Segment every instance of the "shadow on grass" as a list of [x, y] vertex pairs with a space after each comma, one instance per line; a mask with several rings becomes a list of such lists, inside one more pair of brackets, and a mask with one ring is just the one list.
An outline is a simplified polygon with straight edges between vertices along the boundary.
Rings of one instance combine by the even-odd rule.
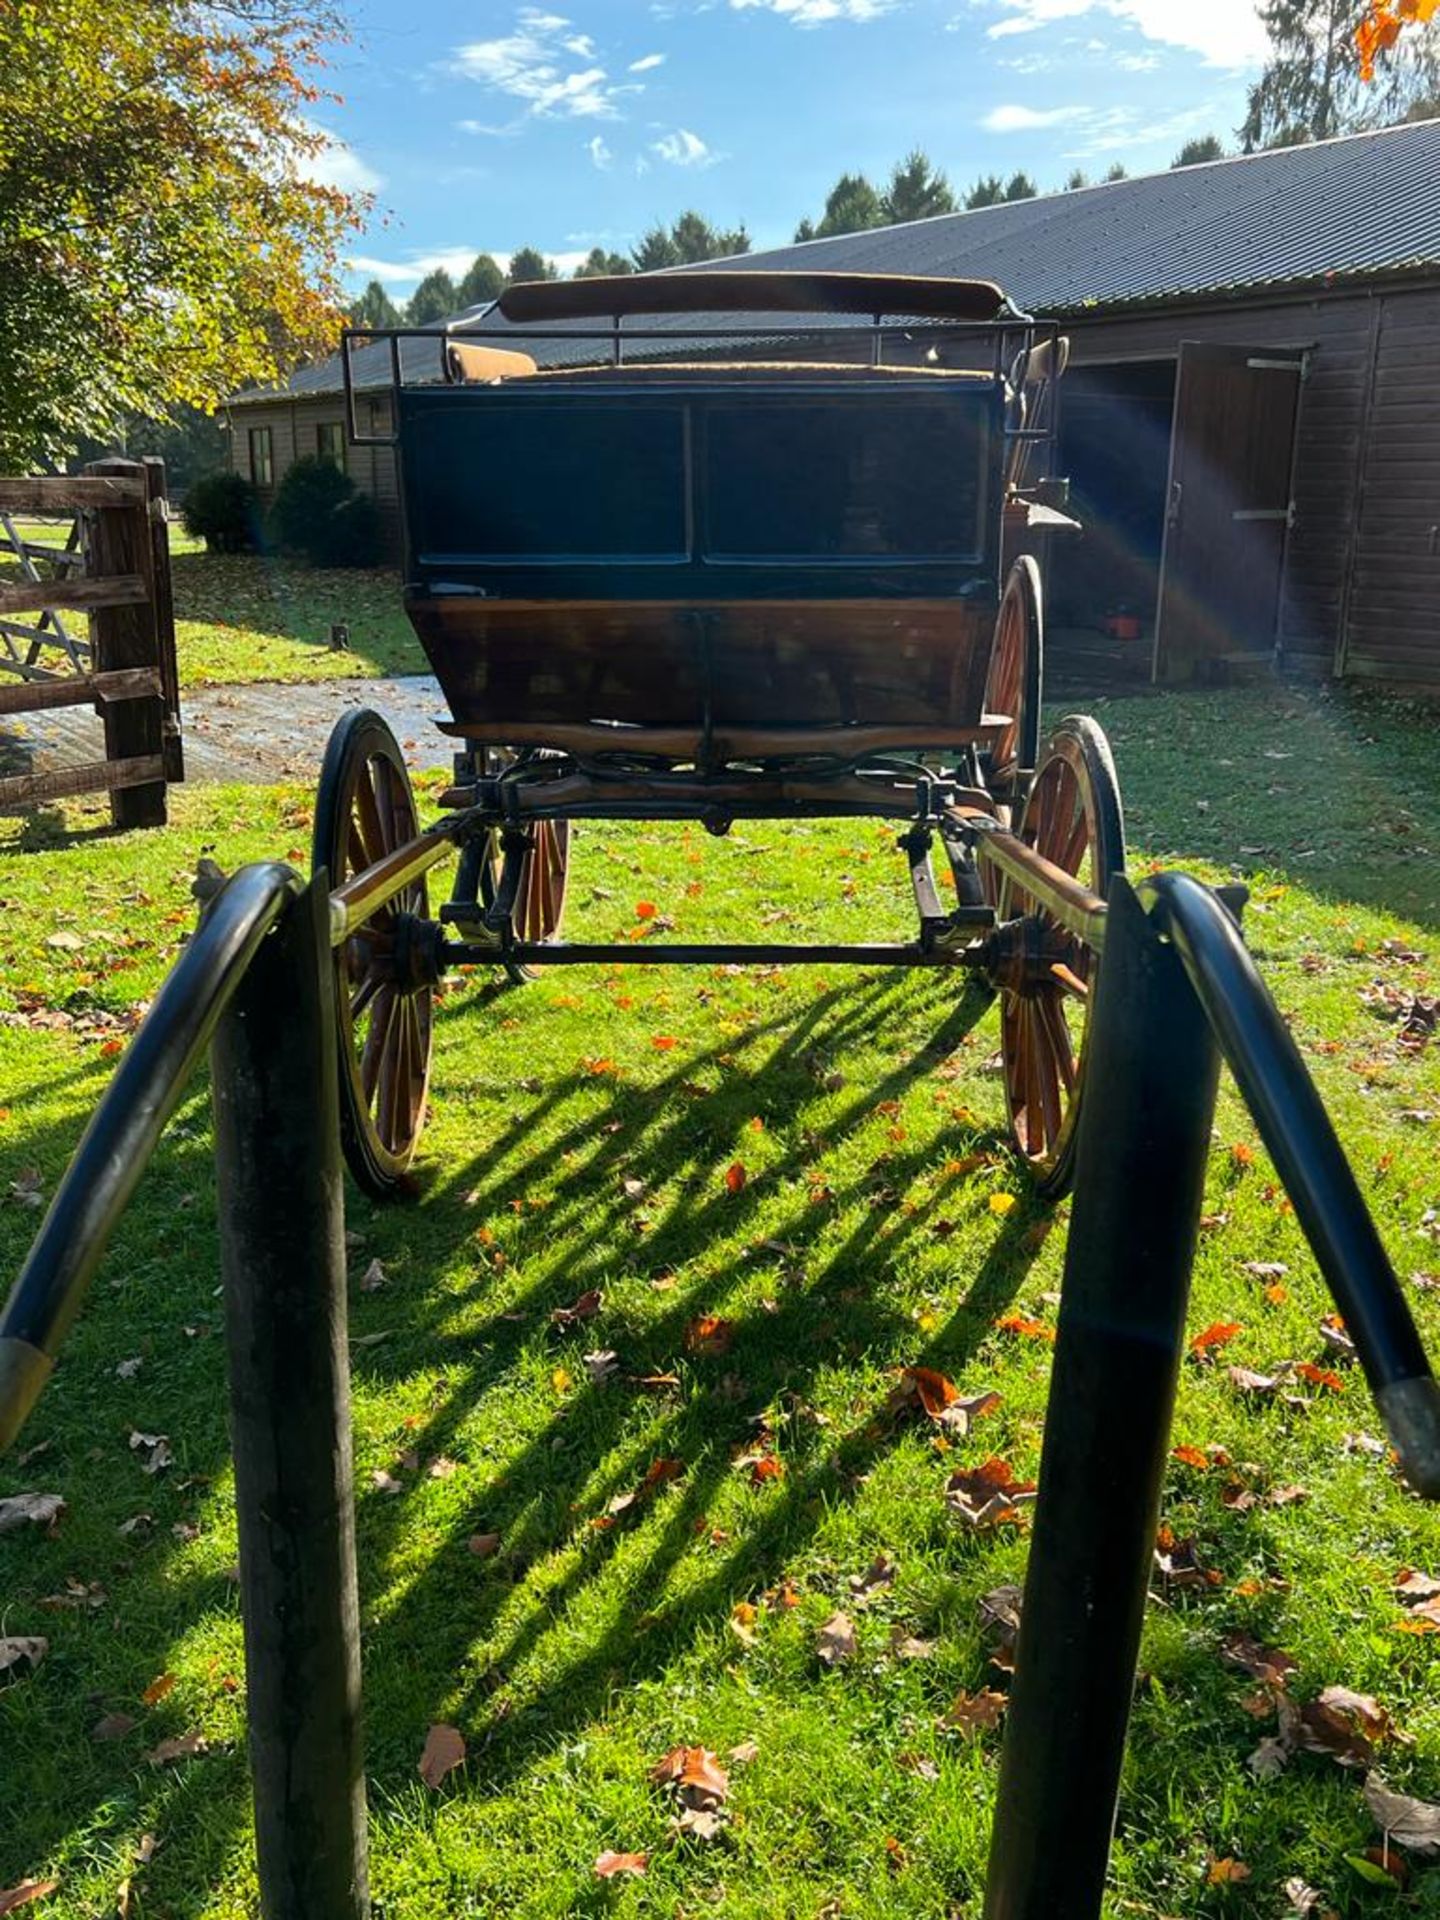
[[[480, 1157], [448, 1170], [418, 1207], [393, 1218], [425, 1267], [524, 1198], [531, 1148], [543, 1128], [549, 1157], [590, 1156], [560, 1187], [545, 1224], [554, 1239], [584, 1234], [578, 1292], [619, 1244], [634, 1243], [633, 1207], [620, 1174], [674, 1194], [642, 1240], [645, 1266], [677, 1271], [662, 1314], [628, 1345], [627, 1368], [687, 1373], [687, 1387], [636, 1419], [634, 1393], [623, 1385], [585, 1386], [563, 1400], [522, 1448], [475, 1482], [466, 1507], [500, 1529], [505, 1547], [480, 1577], [461, 1525], [434, 1543], [409, 1578], [397, 1561], [412, 1523], [404, 1501], [360, 1493], [361, 1592], [388, 1589], [383, 1615], [368, 1622], [365, 1649], [370, 1771], [380, 1794], [413, 1777], [417, 1726], [463, 1675], [455, 1718], [484, 1748], [487, 1792], [515, 1778], [544, 1746], [587, 1723], [614, 1689], [656, 1676], [696, 1637], [724, 1625], [736, 1601], [776, 1582], [834, 1505], [848, 1500], [892, 1439], [873, 1407], [838, 1431], [808, 1427], [800, 1413], [786, 1443], [787, 1475], [742, 1530], [710, 1544], [715, 1559], [679, 1598], [666, 1591], [760, 1410], [779, 1404], [802, 1411], [825, 1369], [873, 1349], [903, 1350], [916, 1363], [961, 1369], [1022, 1283], [1037, 1244], [1025, 1205], [1006, 1219], [983, 1265], [918, 1352], [915, 1324], [885, 1299], [888, 1271], [954, 1191], [953, 1179], [905, 1210], [897, 1202], [935, 1162], [935, 1144], [892, 1150], [817, 1200], [803, 1179], [808, 1148], [796, 1147], [739, 1194], [716, 1193], [713, 1175], [755, 1114], [826, 1098], [825, 1143], [836, 1147], [962, 1043], [987, 1003], [983, 992], [881, 976], [831, 990], [679, 1062], [645, 1092], [621, 1087], [597, 1116], [595, 1077], [578, 1068], [552, 1080], [538, 1109], [514, 1120]], [[444, 1328], [457, 1300], [415, 1291], [397, 1344], [364, 1352], [365, 1381], [399, 1385], [417, 1368], [443, 1370], [443, 1391], [408, 1435], [419, 1454], [445, 1454], [557, 1303], [549, 1272], [509, 1306], [460, 1333]], [[208, 1612], [234, 1613], [235, 1595], [221, 1577], [183, 1566], [166, 1533], [170, 1510], [157, 1486], [155, 1533], [115, 1577], [116, 1620], [167, 1622], [174, 1633]], [[736, 1314], [733, 1348], [721, 1360], [677, 1359], [694, 1315], [723, 1309], [731, 1276], [684, 1279], [685, 1263], [762, 1212], [768, 1238], [757, 1255], [781, 1269], [764, 1311]], [[21, 1872], [105, 1815], [117, 1785], [103, 1753], [26, 1808]], [[238, 1754], [208, 1762], [227, 1771], [201, 1819], [199, 1781], [180, 1773], [156, 1789], [167, 1828], [199, 1818], [192, 1845], [220, 1872], [248, 1818]], [[928, 992], [945, 1011], [934, 1034], [835, 1111], [828, 1065]], [[619, 1619], [585, 1638], [574, 1629], [542, 1684], [513, 1712], [505, 1678], [600, 1581], [624, 1583]], [[613, 1495], [633, 1489], [660, 1455], [686, 1463], [675, 1493], [644, 1509], [645, 1526], [593, 1527]], [[184, 1464], [194, 1479], [225, 1470], [223, 1428], [214, 1405]], [[539, 1581], [535, 1604], [502, 1635], [482, 1670], [471, 1650], [494, 1636], [517, 1587]], [[807, 1260], [818, 1222], [859, 1210], [840, 1243]], [[151, 1173], [173, 1189], [200, 1174], [198, 1147]], [[74, 1144], [64, 1124], [26, 1151], [51, 1166]], [[81, 1406], [65, 1393], [63, 1450], [79, 1456]], [[722, 1087], [698, 1099], [694, 1076], [724, 1066]], [[187, 1263], [203, 1266], [214, 1237], [187, 1241]], [[208, 1340], [192, 1363], [215, 1375], [219, 1350]], [[139, 1651], [142, 1664], [164, 1660], [163, 1644]], [[474, 998], [445, 1008], [443, 1018], [474, 1011]], [[21, 1837], [13, 1826], [0, 1855], [15, 1853]], [[149, 1737], [173, 1730], [156, 1718]]]

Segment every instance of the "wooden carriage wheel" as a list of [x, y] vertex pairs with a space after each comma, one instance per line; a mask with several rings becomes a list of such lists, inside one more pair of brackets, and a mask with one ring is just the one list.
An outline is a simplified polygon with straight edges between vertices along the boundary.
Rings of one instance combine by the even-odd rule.
[[1024, 803], [1026, 778], [1036, 765], [1039, 743], [1043, 656], [1042, 585], [1035, 559], [1023, 554], [1010, 570], [996, 619], [984, 698], [985, 713], [1007, 715], [1008, 725], [989, 752], [985, 780], [1004, 821]]
[[[433, 992], [419, 949], [434, 928], [428, 917], [428, 892], [423, 876], [374, 913], [335, 953], [341, 1132], [346, 1159], [359, 1186], [379, 1198], [392, 1191], [412, 1163], [423, 1127], [433, 1039]], [[343, 717], [331, 734], [321, 775], [314, 822], [312, 865], [327, 869], [333, 890], [420, 832], [415, 801], [401, 751], [387, 723], [375, 712], [361, 709]]]
[[[1097, 956], [1037, 905], [1020, 883], [1004, 875], [999, 888], [1000, 925], [1018, 922], [1023, 937], [1011, 942], [1015, 958], [1001, 977], [1002, 1057], [1008, 1110], [1017, 1146], [1031, 1166], [1040, 1192], [1051, 1199], [1065, 1193], [1073, 1181], [1076, 1134], [1083, 1087], [1084, 1043], [1091, 997], [1098, 973]], [[1118, 790], [1107, 740], [1090, 718], [1072, 716], [1062, 721], [1046, 745], [1018, 827], [1018, 837], [1104, 899], [1113, 876], [1124, 869], [1123, 824]]]
[[[531, 826], [532, 849], [524, 856], [512, 919], [514, 938], [523, 944], [538, 944], [554, 939], [559, 932], [565, 904], [571, 835], [569, 820], [541, 820]], [[503, 863], [498, 832], [492, 835], [490, 855], [482, 871], [481, 888], [483, 902], [487, 907], [494, 899]], [[520, 984], [537, 978], [537, 971], [511, 959], [503, 962], [512, 982]]]

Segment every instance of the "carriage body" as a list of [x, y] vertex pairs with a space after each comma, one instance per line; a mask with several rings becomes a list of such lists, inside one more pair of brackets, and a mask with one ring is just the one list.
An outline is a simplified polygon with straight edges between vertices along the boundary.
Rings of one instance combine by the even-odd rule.
[[895, 744], [955, 745], [976, 737], [997, 603], [1005, 403], [999, 381], [981, 374], [839, 365], [827, 366], [632, 366], [402, 390], [398, 421], [406, 523], [406, 607], [441, 683], [457, 731], [477, 741], [603, 747], [622, 729], [627, 747], [705, 761], [766, 754], [780, 736], [814, 735], [815, 751], [834, 750], [837, 729], [888, 729]]
[[[804, 755], [973, 746], [987, 741], [986, 686], [999, 599], [1004, 502], [1014, 490], [1018, 442], [1026, 437], [1022, 390], [1038, 330], [987, 284], [730, 272], [509, 290], [496, 312], [449, 330], [414, 379], [394, 349], [393, 409], [404, 535], [405, 605], [450, 706], [449, 730], [477, 743], [598, 753], [620, 749], [703, 766]], [[666, 326], [620, 330], [624, 315], [660, 309]]]
[[[421, 831], [400, 748], [376, 714], [350, 713], [332, 738], [317, 809], [316, 860], [332, 874], [344, 1125], [352, 1166], [371, 1191], [388, 1191], [410, 1166], [425, 1114], [432, 990], [448, 965], [498, 963], [516, 983], [549, 965], [831, 962], [971, 968], [1002, 996], [1006, 1092], [1018, 1145], [1052, 1191], [1069, 1181], [1091, 960], [1107, 885], [1123, 861], [1119, 809], [1104, 739], [1090, 721], [1066, 721], [1039, 754], [1042, 630], [1039, 569], [1023, 556], [1005, 571], [1007, 534], [1030, 512], [1054, 515], [1055, 490], [1026, 471], [1048, 429], [1065, 343], [984, 282], [722, 270], [510, 288], [494, 310], [456, 327], [348, 337], [344, 361], [351, 437], [360, 442], [350, 347], [360, 338], [388, 346], [391, 422], [404, 524], [404, 605], [440, 682], [457, 748], [448, 822]], [[561, 938], [573, 823], [594, 819], [696, 821], [722, 836], [736, 819], [874, 817], [897, 821], [918, 917], [909, 943], [579, 943]], [[425, 876], [458, 847], [450, 896], [432, 917]]]

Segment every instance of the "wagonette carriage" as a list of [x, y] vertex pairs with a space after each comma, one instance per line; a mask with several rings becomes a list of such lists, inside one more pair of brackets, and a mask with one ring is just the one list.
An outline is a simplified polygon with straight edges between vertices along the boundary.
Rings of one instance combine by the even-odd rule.
[[[321, 780], [313, 857], [332, 877], [346, 1153], [361, 1185], [381, 1194], [401, 1179], [416, 1150], [425, 1111], [434, 989], [447, 965], [490, 960], [521, 981], [543, 966], [581, 962], [847, 962], [966, 967], [1001, 994], [1004, 1078], [1017, 1145], [1051, 1193], [1071, 1180], [1084, 1028], [1110, 878], [1124, 865], [1121, 810], [1105, 739], [1092, 720], [1071, 717], [1039, 748], [1042, 635], [1040, 573], [1028, 555], [1003, 568], [1006, 543], [1035, 520], [1062, 520], [1063, 483], [1030, 479], [1066, 346], [987, 283], [847, 274], [714, 271], [512, 287], [487, 314], [449, 329], [347, 334], [344, 359], [351, 436], [360, 441], [354, 352], [386, 353], [405, 530], [405, 605], [446, 695], [459, 748], [443, 821], [422, 832], [398, 744], [376, 714], [349, 714], [332, 735]], [[913, 942], [887, 945], [575, 945], [561, 939], [572, 822], [588, 819], [698, 821], [718, 835], [739, 818], [893, 817], [919, 917]], [[425, 876], [454, 847], [460, 854], [451, 895], [436, 911]]]

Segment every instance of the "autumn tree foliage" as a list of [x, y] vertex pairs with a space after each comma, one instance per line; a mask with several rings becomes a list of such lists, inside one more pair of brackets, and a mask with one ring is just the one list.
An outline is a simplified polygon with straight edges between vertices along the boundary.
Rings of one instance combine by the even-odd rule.
[[1440, 10], [1440, 0], [1371, 0], [1355, 33], [1361, 79], [1368, 84], [1375, 81], [1378, 57], [1395, 47], [1407, 25], [1427, 25]]
[[[1436, 0], [1263, 0], [1258, 14], [1270, 40], [1271, 54], [1259, 80], [1251, 87], [1240, 135], [1246, 151], [1326, 139], [1373, 124], [1389, 124], [1404, 117], [1416, 100], [1433, 96], [1440, 85], [1440, 42], [1422, 26], [1436, 10]], [[1401, 28], [1407, 20], [1419, 23], [1423, 30], [1400, 42]]]
[[82, 439], [107, 437], [127, 414], [160, 417], [190, 406], [208, 408], [248, 381], [272, 381], [301, 356], [333, 346], [340, 302], [339, 250], [366, 203], [321, 179], [328, 138], [308, 116], [321, 103], [324, 56], [340, 35], [340, 16], [323, 0], [0, 0], [0, 471], [62, 461]]

